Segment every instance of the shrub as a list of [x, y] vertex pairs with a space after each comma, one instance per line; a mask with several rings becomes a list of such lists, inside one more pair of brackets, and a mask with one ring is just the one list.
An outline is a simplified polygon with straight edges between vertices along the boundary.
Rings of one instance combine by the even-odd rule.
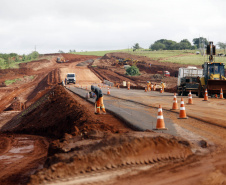
[[132, 66], [126, 69], [126, 75], [135, 76], [140, 75], [139, 68], [136, 67], [136, 66]]

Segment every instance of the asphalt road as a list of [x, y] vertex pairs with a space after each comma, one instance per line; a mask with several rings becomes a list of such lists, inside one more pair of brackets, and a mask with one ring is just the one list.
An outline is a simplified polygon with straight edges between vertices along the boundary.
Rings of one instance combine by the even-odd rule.
[[[107, 89], [103, 89], [104, 97], [104, 102], [106, 110], [111, 112], [121, 119], [125, 122], [131, 127], [137, 130], [141, 131], [150, 130], [154, 130], [157, 132], [167, 133], [173, 135], [178, 136], [177, 130], [175, 128], [175, 123], [170, 119], [166, 117], [164, 117], [165, 127], [168, 129], [166, 130], [155, 130], [156, 127], [158, 110], [157, 108], [152, 108], [147, 105], [138, 102], [132, 101], [130, 101], [130, 96], [134, 96], [136, 93], [136, 96], [141, 96], [143, 92], [141, 91], [143, 90], [133, 90], [129, 91], [125, 89], [111, 89], [111, 96], [107, 95]], [[70, 86], [70, 89], [68, 85], [67, 89], [84, 98], [86, 97], [86, 93], [90, 91], [88, 90], [87, 90], [75, 87]], [[93, 103], [95, 103], [95, 99], [91, 98], [86, 100], [89, 101]], [[129, 99], [127, 100], [122, 98], [125, 98], [125, 96]], [[165, 93], [164, 96], [168, 96]]]

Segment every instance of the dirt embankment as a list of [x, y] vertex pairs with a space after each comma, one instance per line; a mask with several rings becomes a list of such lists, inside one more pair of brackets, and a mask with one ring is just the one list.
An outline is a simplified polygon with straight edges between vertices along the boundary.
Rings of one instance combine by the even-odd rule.
[[45, 102], [36, 107], [31, 111], [27, 114], [22, 112], [20, 124], [16, 123], [17, 118], [12, 120], [2, 127], [2, 131], [27, 134], [40, 135], [48, 137], [57, 138], [63, 138], [65, 133], [71, 134], [75, 136], [78, 135], [85, 135], [87, 131], [92, 130], [109, 131], [114, 133], [119, 132], [117, 128], [111, 127], [102, 123], [97, 120], [96, 121], [92, 119], [92, 115], [87, 115], [86, 108], [78, 103], [66, 92], [62, 86], [58, 86], [50, 93]]

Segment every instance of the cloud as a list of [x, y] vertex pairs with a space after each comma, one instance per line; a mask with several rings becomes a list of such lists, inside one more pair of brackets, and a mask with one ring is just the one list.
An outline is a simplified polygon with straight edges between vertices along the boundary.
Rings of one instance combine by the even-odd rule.
[[210, 1], [212, 0], [202, 0], [198, 1], [192, 0], [188, 1], [180, 0], [161, 0], [157, 1], [153, 0], [142, 0], [138, 1], [132, 0], [72, 0], [67, 0], [63, 1], [57, 0], [1, 0], [0, 15], [0, 24], [2, 25], [0, 31], [0, 41], [5, 44], [0, 45], [0, 52], [15, 52], [20, 53], [33, 51], [35, 44], [38, 50], [43, 53], [56, 52], [60, 49], [67, 51], [71, 49], [81, 50], [118, 49], [131, 47], [134, 43], [138, 42], [141, 46], [147, 48], [155, 41], [163, 38], [177, 41], [178, 42], [183, 39], [191, 40], [200, 36], [203, 36], [215, 42], [221, 41], [225, 42], [224, 30], [226, 29], [226, 24], [224, 24], [224, 18], [226, 15], [224, 9], [226, 2], [222, 0]]

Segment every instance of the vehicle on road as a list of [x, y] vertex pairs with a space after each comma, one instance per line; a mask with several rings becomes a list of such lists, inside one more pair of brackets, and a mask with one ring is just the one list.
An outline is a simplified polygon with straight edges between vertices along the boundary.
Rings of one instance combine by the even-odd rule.
[[203, 70], [196, 67], [190, 66], [186, 67], [188, 68], [179, 68], [178, 75], [177, 87], [177, 91], [178, 95], [187, 96], [190, 90], [192, 94], [198, 94], [199, 82], [199, 77], [200, 79], [203, 75]]
[[75, 73], [67, 73], [67, 84], [72, 83], [74, 83], [75, 85], [76, 81], [76, 77]]
[[225, 64], [220, 62], [215, 62], [213, 56], [216, 55], [215, 48], [215, 47], [213, 44], [213, 42], [209, 42], [209, 45], [207, 46], [207, 50], [206, 52], [208, 56], [209, 54], [209, 62], [205, 62], [202, 66], [203, 70], [203, 76], [199, 81], [199, 88], [198, 95], [200, 98], [204, 96], [206, 88], [209, 96], [213, 96], [216, 94], [220, 94], [221, 89], [226, 92], [226, 85], [225, 70], [224, 68]]

